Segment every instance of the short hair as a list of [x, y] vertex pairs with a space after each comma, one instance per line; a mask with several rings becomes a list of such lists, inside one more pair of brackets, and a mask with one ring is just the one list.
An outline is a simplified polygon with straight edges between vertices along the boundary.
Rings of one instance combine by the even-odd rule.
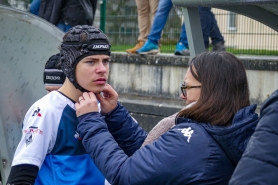
[[207, 52], [199, 55], [192, 59], [189, 65], [193, 77], [201, 83], [201, 91], [199, 100], [189, 108], [181, 110], [176, 117], [187, 117], [199, 122], [207, 122], [213, 125], [225, 126], [231, 124], [235, 114], [239, 110], [250, 105], [248, 82], [246, 72], [243, 65], [236, 56], [230, 53], [224, 51], [220, 52]]

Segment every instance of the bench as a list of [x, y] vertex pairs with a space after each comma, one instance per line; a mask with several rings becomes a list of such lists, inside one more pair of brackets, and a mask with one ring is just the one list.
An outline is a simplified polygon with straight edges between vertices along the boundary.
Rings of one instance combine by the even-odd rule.
[[184, 22], [185, 22], [188, 41], [190, 54], [190, 57], [193, 57], [200, 53], [205, 51], [203, 39], [202, 32], [198, 10], [197, 6], [209, 7], [221, 9], [241, 14], [258, 21], [264, 24], [277, 31], [278, 31], [278, 26], [277, 22], [278, 18], [278, 0], [172, 0], [173, 4], [177, 6], [181, 6], [183, 10]]

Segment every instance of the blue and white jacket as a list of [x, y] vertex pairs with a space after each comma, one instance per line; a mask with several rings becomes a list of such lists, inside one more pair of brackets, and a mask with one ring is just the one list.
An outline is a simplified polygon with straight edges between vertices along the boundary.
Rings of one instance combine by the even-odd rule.
[[57, 91], [53, 91], [34, 103], [28, 111], [23, 122], [22, 137], [14, 156], [12, 166], [27, 164], [38, 166], [39, 170], [35, 185], [86, 185], [90, 184], [99, 185], [103, 185], [107, 183], [100, 171], [99, 171], [90, 157], [86, 152], [83, 146], [77, 130], [78, 121], [74, 104], [71, 100]]
[[118, 104], [117, 108], [104, 118], [98, 113], [89, 113], [79, 117], [78, 131], [82, 139], [83, 145], [94, 161], [96, 165], [110, 183], [114, 185], [144, 185], [149, 184], [154, 185], [159, 184], [163, 185], [206, 184], [220, 185], [227, 184], [234, 170], [236, 165], [245, 149], [249, 139], [253, 132], [258, 121], [258, 115], [255, 113], [256, 105], [254, 105], [244, 108], [237, 112], [231, 125], [226, 127], [213, 126], [207, 123], [198, 123], [190, 119], [184, 118], [178, 118], [177, 123], [174, 127], [152, 143], [140, 149], [141, 146], [147, 135], [147, 134], [130, 115], [124, 107]]

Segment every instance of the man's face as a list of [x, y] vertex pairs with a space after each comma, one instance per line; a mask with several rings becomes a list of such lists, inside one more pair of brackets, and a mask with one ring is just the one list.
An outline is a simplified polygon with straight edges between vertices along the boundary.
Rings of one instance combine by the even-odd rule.
[[105, 85], [107, 81], [109, 73], [109, 65], [110, 57], [106, 55], [92, 55], [82, 59], [77, 65], [76, 67], [75, 74], [77, 82], [80, 86], [87, 90], [95, 93], [99, 93], [102, 92]]

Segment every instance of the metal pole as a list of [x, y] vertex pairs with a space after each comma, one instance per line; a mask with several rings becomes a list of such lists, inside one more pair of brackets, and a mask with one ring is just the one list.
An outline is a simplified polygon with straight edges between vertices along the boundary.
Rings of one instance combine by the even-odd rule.
[[189, 48], [190, 54], [190, 58], [192, 58], [201, 53], [206, 51], [205, 50], [203, 36], [202, 31], [200, 18], [198, 10], [198, 7], [184, 7], [182, 8], [184, 17], [184, 22], [186, 26], [186, 30]]
[[101, 0], [100, 2], [99, 0], [100, 8], [100, 29], [105, 33], [106, 16], [106, 0]]

